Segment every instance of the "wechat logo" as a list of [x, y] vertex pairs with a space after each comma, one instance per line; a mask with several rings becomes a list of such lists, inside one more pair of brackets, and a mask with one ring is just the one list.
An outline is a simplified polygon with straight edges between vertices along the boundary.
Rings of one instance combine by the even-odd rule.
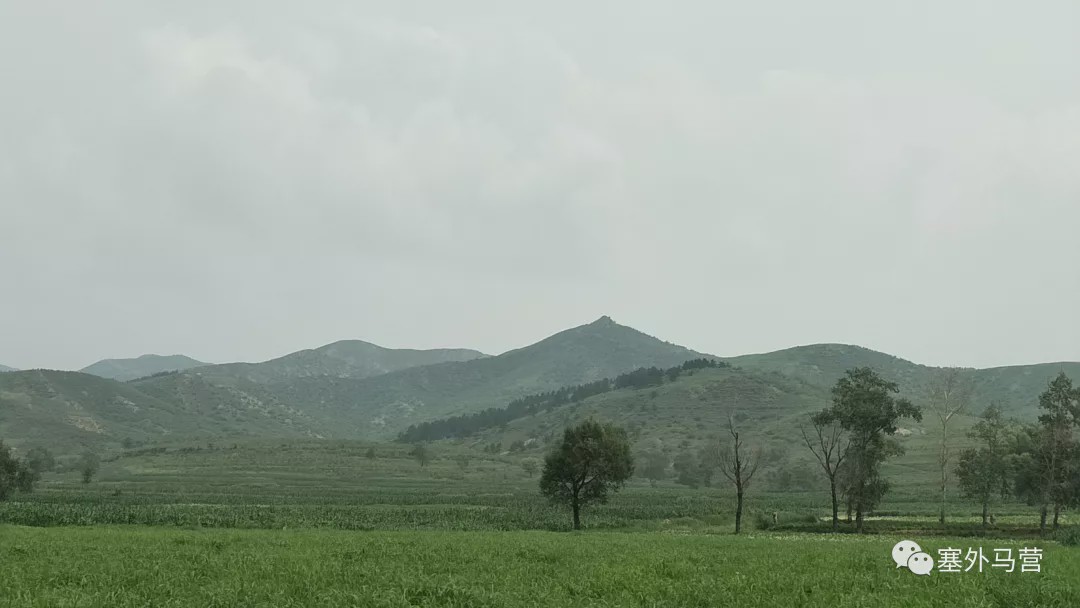
[[906, 567], [912, 572], [917, 575], [929, 575], [934, 567], [934, 559], [928, 554], [922, 551], [921, 547], [913, 541], [907, 540], [903, 540], [896, 544], [892, 550], [892, 556], [897, 568]]

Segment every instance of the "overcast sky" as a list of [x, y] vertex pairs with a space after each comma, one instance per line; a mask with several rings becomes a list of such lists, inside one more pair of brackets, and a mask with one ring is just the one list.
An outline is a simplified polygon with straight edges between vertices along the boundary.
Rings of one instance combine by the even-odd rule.
[[349, 337], [393, 347], [471, 347], [495, 354], [604, 316], [704, 352], [728, 356], [818, 342], [856, 343], [923, 363], [989, 366], [1080, 358], [1080, 2], [789, 0], [673, 2], [476, 2], [96, 1], [0, 1], [0, 363], [18, 367], [78, 368], [105, 357], [182, 353], [208, 361], [259, 360]]

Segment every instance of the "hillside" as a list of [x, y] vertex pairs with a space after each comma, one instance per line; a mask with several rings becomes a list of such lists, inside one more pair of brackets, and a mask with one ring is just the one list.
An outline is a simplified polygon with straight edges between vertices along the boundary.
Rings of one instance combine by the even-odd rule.
[[99, 361], [80, 370], [79, 372], [121, 381], [126, 381], [168, 371], [177, 371], [208, 365], [184, 355], [172, 355], [166, 356], [151, 354], [147, 354], [135, 358], [121, 359], [107, 359]]
[[305, 378], [266, 386], [279, 400], [318, 418], [335, 420], [360, 438], [389, 438], [408, 425], [449, 415], [503, 406], [510, 400], [529, 394], [592, 381], [647, 366], [669, 367], [700, 356], [697, 352], [659, 340], [603, 316], [595, 322], [561, 332], [532, 345], [493, 357], [413, 368], [362, 380], [343, 378]]
[[[898, 383], [903, 394], [917, 403], [925, 401], [928, 385], [939, 368], [917, 364], [897, 357], [857, 346], [836, 344], [819, 344], [797, 347], [768, 353], [739, 356], [723, 359], [731, 364], [749, 370], [777, 372], [801, 380], [818, 387], [830, 387], [843, 375], [845, 370], [855, 367], [871, 367], [887, 378]], [[1063, 362], [981, 369], [965, 369], [964, 373], [972, 379], [975, 385], [974, 411], [979, 411], [992, 402], [997, 402], [1011, 415], [1021, 417], [1033, 417], [1038, 394], [1042, 392], [1053, 377], [1062, 371], [1080, 380], [1080, 363]]]
[[[463, 440], [449, 440], [440, 443], [462, 443], [480, 449], [496, 444], [499, 450], [540, 458], [565, 427], [590, 417], [621, 426], [629, 431], [634, 451], [639, 457], [648, 450], [662, 451], [670, 465], [681, 455], [696, 454], [702, 447], [726, 440], [728, 416], [732, 416], [743, 437], [752, 445], [762, 447], [763, 463], [758, 479], [763, 489], [778, 491], [809, 488], [818, 482], [818, 468], [802, 441], [800, 427], [808, 425], [808, 415], [825, 407], [831, 397], [826, 389], [776, 372], [760, 372], [737, 368], [701, 369], [651, 388], [616, 390], [518, 419], [500, 427], [488, 429]], [[902, 434], [897, 437], [908, 453], [890, 462], [885, 471], [895, 476], [898, 487], [914, 489], [933, 480], [938, 432], [925, 418], [923, 424], [908, 420], [901, 422]], [[957, 448], [968, 444], [963, 434], [973, 421], [963, 416], [953, 428]]]
[[0, 365], [0, 372], [8, 372], [19, 371], [15, 368], [3, 365]]
[[13, 446], [45, 445], [61, 453], [73, 453], [84, 447], [98, 447], [121, 444], [126, 438], [138, 442], [155, 442], [171, 437], [316, 436], [302, 414], [271, 401], [264, 401], [238, 390], [204, 386], [177, 373], [163, 378], [169, 382], [158, 385], [156, 392], [145, 392], [129, 384], [79, 372], [32, 370], [6, 373], [0, 376], [0, 437]]

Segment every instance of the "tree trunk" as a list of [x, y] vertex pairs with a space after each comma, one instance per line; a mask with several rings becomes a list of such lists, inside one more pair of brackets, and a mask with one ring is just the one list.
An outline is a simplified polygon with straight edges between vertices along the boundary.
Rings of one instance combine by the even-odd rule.
[[850, 499], [846, 502], [846, 523], [851, 524], [852, 522], [852, 515], [853, 505]]
[[982, 505], [982, 526], [985, 530], [988, 526], [989, 507], [988, 502], [984, 501]]
[[1040, 535], [1045, 535], [1048, 511], [1047, 505], [1044, 504], [1041, 508], [1040, 515]]
[[862, 534], [864, 530], [864, 520], [862, 506], [858, 505], [856, 508], [856, 529], [857, 533]]
[[574, 530], [581, 530], [580, 515], [580, 503], [575, 499], [572, 503], [573, 515], [573, 520]]
[[948, 455], [947, 446], [947, 422], [943, 422], [943, 429], [941, 451], [939, 459], [941, 470], [940, 491], [941, 489], [941, 503], [939, 515], [939, 523], [945, 525], [946, 514], [947, 474]]
[[1052, 526], [1054, 530], [1059, 530], [1059, 519], [1061, 507], [1059, 504], [1055, 504], [1054, 509], [1053, 521]]
[[743, 511], [743, 501], [744, 493], [740, 488], [737, 492], [737, 506], [735, 520], [735, 534], [739, 534], [741, 532], [741, 528]]
[[830, 484], [832, 507], [832, 529], [834, 532], [838, 531], [838, 525], [839, 521], [838, 514], [838, 510], [839, 506], [838, 501], [835, 480], [830, 480]]

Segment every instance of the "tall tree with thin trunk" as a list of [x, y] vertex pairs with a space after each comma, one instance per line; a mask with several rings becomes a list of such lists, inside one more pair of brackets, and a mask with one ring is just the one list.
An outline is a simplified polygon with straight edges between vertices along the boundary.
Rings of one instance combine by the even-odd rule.
[[893, 396], [900, 391], [895, 383], [885, 380], [869, 367], [848, 370], [832, 389], [832, 405], [821, 413], [823, 422], [837, 422], [851, 436], [842, 470], [844, 494], [854, 507], [856, 530], [863, 533], [864, 515], [871, 510], [888, 490], [889, 483], [880, 476], [880, 465], [891, 456], [903, 453], [903, 447], [891, 437], [896, 433], [898, 421], [902, 418], [922, 419], [921, 409], [905, 399]]
[[1038, 417], [1041, 428], [1041, 440], [1035, 451], [1039, 486], [1043, 503], [1040, 521], [1040, 533], [1045, 533], [1048, 507], [1053, 507], [1053, 529], [1059, 528], [1061, 510], [1072, 502], [1072, 462], [1079, 448], [1073, 434], [1073, 427], [1080, 424], [1080, 389], [1075, 389], [1070, 378], [1063, 372], [1050, 382], [1047, 389], [1039, 397], [1039, 407], [1045, 412]]
[[949, 443], [949, 426], [954, 419], [965, 411], [971, 400], [974, 387], [970, 376], [958, 368], [943, 368], [936, 373], [929, 384], [927, 404], [940, 426], [941, 432], [938, 456], [938, 463], [940, 476], [939, 485], [941, 502], [939, 516], [939, 522], [944, 525], [946, 516], [949, 465], [951, 458]]
[[839, 517], [838, 480], [840, 469], [847, 455], [847, 450], [850, 439], [848, 434], [839, 423], [834, 420], [830, 420], [826, 412], [820, 412], [811, 416], [811, 423], [814, 430], [813, 434], [808, 434], [805, 427], [801, 428], [803, 438], [806, 445], [815, 456], [829, 481], [832, 510], [832, 530], [837, 532], [839, 525]]
[[728, 430], [732, 440], [726, 445], [720, 446], [717, 452], [717, 463], [721, 472], [736, 488], [737, 502], [735, 524], [735, 534], [740, 533], [744, 508], [744, 499], [745, 493], [760, 464], [761, 458], [761, 447], [751, 448], [747, 447], [740, 432], [735, 428], [734, 415], [728, 415]]
[[1005, 498], [1008, 491], [1008, 471], [1007, 444], [1010, 432], [1010, 424], [1003, 416], [1001, 408], [993, 404], [985, 410], [976, 423], [968, 432], [968, 437], [979, 441], [979, 447], [967, 449], [961, 452], [956, 469], [961, 490], [964, 496], [978, 500], [982, 507], [982, 524], [985, 529], [989, 524], [991, 502], [997, 497]]

